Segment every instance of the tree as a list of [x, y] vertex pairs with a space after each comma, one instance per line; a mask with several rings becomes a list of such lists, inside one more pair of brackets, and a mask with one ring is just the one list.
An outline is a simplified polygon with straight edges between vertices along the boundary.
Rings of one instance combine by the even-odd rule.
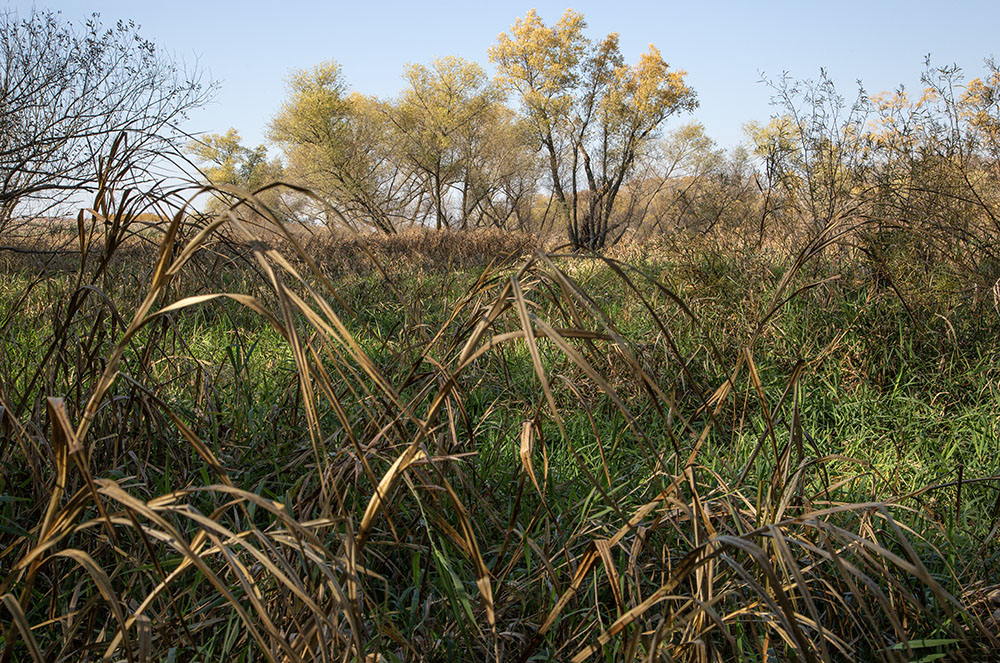
[[224, 134], [210, 133], [188, 144], [187, 152], [205, 164], [203, 171], [208, 181], [214, 184], [228, 184], [241, 187], [251, 191], [280, 178], [282, 170], [280, 161], [273, 159], [268, 162], [266, 149], [262, 144], [253, 149], [243, 146], [238, 130], [231, 128]]
[[700, 123], [691, 123], [676, 128], [660, 139], [649, 145], [636, 167], [635, 174], [619, 195], [624, 201], [618, 214], [624, 217], [621, 222], [636, 227], [639, 235], [645, 237], [653, 232], [713, 225], [713, 220], [702, 218], [702, 211], [696, 203], [709, 188], [708, 184], [717, 173], [719, 166], [725, 159], [723, 151], [718, 148]]
[[796, 81], [784, 76], [776, 81], [764, 81], [774, 92], [772, 104], [780, 110], [767, 125], [751, 122], [745, 126], [754, 152], [764, 164], [766, 206], [761, 218], [761, 238], [767, 217], [781, 219], [784, 234], [803, 229], [809, 238], [819, 235], [833, 224], [855, 219], [866, 196], [868, 160], [862, 142], [870, 111], [870, 103], [863, 89], [859, 89], [854, 100], [849, 105], [822, 68], [819, 79]]
[[[188, 144], [186, 152], [202, 163], [202, 172], [209, 183], [215, 185], [231, 185], [250, 192], [255, 191], [282, 178], [283, 170], [282, 164], [276, 159], [268, 160], [266, 146], [260, 145], [252, 149], [243, 145], [238, 130], [231, 128], [224, 134], [209, 133]], [[274, 209], [280, 201], [279, 191], [270, 190], [264, 193], [264, 202]], [[211, 207], [219, 207], [222, 200], [214, 200]]]
[[[893, 225], [907, 228], [907, 242], [920, 248], [911, 254], [929, 264], [946, 258], [992, 285], [1000, 275], [1000, 252], [997, 240], [1000, 235], [1000, 145], [998, 139], [1000, 124], [1000, 73], [995, 62], [986, 60], [987, 76], [966, 81], [963, 70], [956, 65], [934, 67], [928, 57], [921, 79], [925, 89], [913, 99], [902, 86], [893, 93], [882, 93], [871, 98], [873, 119], [865, 135], [873, 197], [870, 207], [875, 215], [893, 219]], [[884, 232], [899, 245], [899, 233]]]
[[52, 206], [93, 185], [98, 160], [121, 134], [126, 134], [116, 154], [134, 166], [129, 171], [140, 175], [162, 152], [176, 152], [179, 142], [178, 122], [192, 109], [206, 103], [214, 90], [214, 84], [202, 85], [197, 71], [184, 72], [150, 41], [142, 37], [134, 22], [121, 22], [105, 29], [96, 13], [80, 28], [66, 22], [56, 12], [35, 10], [25, 19], [10, 11], [0, 14], [0, 229], [20, 206], [32, 204], [33, 209]]
[[991, 61], [987, 78], [966, 81], [959, 66], [933, 67], [928, 59], [921, 81], [924, 87], [919, 95], [911, 95], [904, 86], [871, 97], [860, 85], [855, 99], [848, 104], [822, 69], [819, 80], [794, 81], [785, 76], [769, 84], [775, 92], [773, 102], [780, 110], [767, 125], [751, 123], [747, 127], [754, 152], [764, 165], [763, 211], [759, 218], [759, 238], [763, 240], [768, 219], [783, 237], [812, 242], [819, 238], [842, 237], [841, 251], [860, 251], [869, 258], [873, 284], [890, 287], [902, 297], [899, 285], [910, 280], [914, 266], [920, 265], [929, 272], [946, 267], [991, 287], [1000, 276], [1000, 256], [996, 239], [1000, 232], [1000, 172], [995, 129], [1000, 123], [997, 103], [1000, 75]]
[[652, 44], [633, 67], [625, 64], [615, 32], [594, 45], [583, 34], [586, 24], [582, 15], [569, 9], [553, 27], [546, 26], [533, 10], [513, 25], [510, 34], [502, 33], [488, 55], [497, 68], [499, 82], [517, 95], [538, 145], [547, 153], [554, 195], [564, 215], [569, 241], [576, 248], [599, 249], [620, 236], [624, 229], [611, 223], [615, 202], [622, 185], [631, 174], [639, 156], [670, 115], [696, 107], [695, 92], [684, 83], [684, 71], [672, 71]]
[[538, 229], [533, 207], [542, 173], [541, 165], [537, 152], [531, 145], [529, 128], [523, 119], [505, 105], [496, 103], [485, 117], [477, 131], [468, 132], [466, 147], [466, 180], [462, 192], [464, 219], [474, 226], [492, 226], [503, 229], [516, 226], [520, 230]]
[[450, 189], [456, 189], [460, 199], [457, 203], [461, 226], [466, 226], [470, 212], [476, 206], [473, 163], [500, 114], [498, 92], [488, 81], [480, 65], [455, 57], [446, 57], [435, 60], [430, 67], [422, 65], [409, 65], [404, 75], [408, 85], [391, 111], [391, 117], [398, 131], [402, 159], [415, 173], [431, 203], [436, 227], [453, 225], [453, 220], [449, 218], [447, 198]]
[[349, 219], [391, 234], [416, 196], [411, 180], [391, 155], [397, 154], [398, 132], [393, 131], [384, 102], [349, 91], [337, 62], [327, 61], [310, 70], [297, 71], [289, 79], [289, 97], [270, 125], [269, 137], [283, 148], [288, 164], [288, 170], [294, 180], [331, 199]]

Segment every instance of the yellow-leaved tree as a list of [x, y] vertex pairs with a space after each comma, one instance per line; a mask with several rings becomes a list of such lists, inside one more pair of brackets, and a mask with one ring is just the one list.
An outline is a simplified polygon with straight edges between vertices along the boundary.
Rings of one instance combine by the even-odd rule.
[[[398, 131], [401, 161], [412, 170], [430, 204], [437, 229], [454, 225], [450, 208], [456, 209], [462, 226], [466, 225], [472, 205], [470, 200], [476, 175], [473, 171], [474, 154], [486, 140], [486, 136], [495, 129], [500, 116], [500, 96], [479, 65], [457, 57], [435, 59], [430, 66], [415, 64], [407, 66], [404, 76], [407, 85], [390, 115]], [[457, 193], [457, 204], [449, 205], [447, 199], [450, 192]]]
[[[186, 152], [199, 162], [201, 171], [208, 183], [215, 185], [230, 185], [252, 193], [283, 178], [283, 167], [278, 159], [267, 159], [267, 149], [262, 145], [252, 148], [244, 146], [238, 130], [231, 128], [224, 134], [209, 133], [187, 144]], [[263, 202], [277, 212], [280, 201], [280, 193], [273, 188], [263, 193]], [[210, 208], [217, 209], [226, 206], [229, 202], [217, 197], [210, 204]]]
[[[393, 157], [397, 152], [398, 132], [394, 131], [384, 103], [372, 97], [349, 92], [338, 63], [329, 60], [309, 70], [296, 71], [288, 80], [289, 97], [270, 125], [270, 138], [281, 146], [285, 154], [291, 178], [334, 202], [350, 221], [392, 234], [416, 194], [412, 180]], [[321, 206], [316, 212], [318, 217], [332, 223], [338, 219], [328, 216], [329, 209]]]
[[614, 32], [595, 44], [584, 35], [586, 24], [583, 15], [570, 9], [552, 26], [545, 25], [534, 9], [514, 23], [509, 33], [502, 33], [488, 54], [498, 70], [498, 82], [517, 97], [537, 145], [547, 154], [553, 193], [566, 223], [568, 239], [575, 248], [599, 249], [619, 238], [629, 220], [612, 221], [616, 198], [642, 153], [668, 117], [682, 110], [691, 110], [697, 106], [695, 93], [684, 81], [685, 72], [672, 70], [652, 44], [635, 65], [627, 65], [620, 51], [618, 35]]
[[239, 186], [260, 186], [270, 173], [280, 173], [280, 163], [275, 160], [268, 162], [266, 156], [266, 149], [262, 144], [254, 149], [244, 146], [239, 132], [234, 128], [230, 128], [224, 134], [208, 133], [188, 144], [187, 152], [203, 164], [201, 169], [207, 180], [216, 184], [227, 184]]

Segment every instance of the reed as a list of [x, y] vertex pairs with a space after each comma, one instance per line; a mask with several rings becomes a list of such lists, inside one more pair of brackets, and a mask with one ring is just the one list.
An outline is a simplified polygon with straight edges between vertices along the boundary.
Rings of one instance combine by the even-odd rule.
[[[613, 257], [550, 253], [509, 234], [418, 233], [376, 238], [305, 232], [281, 222], [251, 193], [218, 214], [199, 214], [191, 198], [211, 192], [190, 188], [120, 191], [110, 176], [57, 253], [5, 254], [5, 283], [0, 286], [0, 615], [0, 661], [191, 661], [642, 660], [685, 661], [990, 660], [998, 646], [989, 595], [996, 583], [995, 379], [997, 343], [987, 341], [996, 321], [970, 315], [935, 345], [935, 312], [902, 309], [892, 296], [866, 290], [847, 264], [833, 274], [828, 252], [848, 229], [830, 225], [789, 258], [765, 252], [623, 250]], [[950, 421], [952, 449], [932, 436]], [[876, 418], [898, 416], [899, 435]]]

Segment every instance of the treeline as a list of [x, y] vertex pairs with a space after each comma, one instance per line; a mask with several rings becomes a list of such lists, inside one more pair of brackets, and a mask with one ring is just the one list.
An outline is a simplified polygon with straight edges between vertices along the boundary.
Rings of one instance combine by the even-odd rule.
[[697, 107], [696, 94], [652, 45], [636, 64], [625, 63], [615, 33], [595, 42], [586, 37], [583, 16], [569, 9], [557, 23], [547, 26], [533, 10], [519, 20], [487, 52], [497, 75], [490, 79], [481, 65], [453, 56], [407, 67], [403, 92], [388, 101], [352, 91], [335, 61], [292, 75], [287, 99], [270, 125], [269, 137], [283, 152], [284, 162], [266, 160], [266, 150], [243, 148], [236, 132], [208, 136], [191, 148], [212, 181], [253, 188], [279, 178], [315, 191], [319, 198], [270, 191], [264, 196], [291, 217], [354, 224], [390, 234], [413, 225], [440, 228], [490, 227], [562, 234], [572, 247], [598, 250], [630, 234], [640, 237], [680, 229], [702, 232], [722, 229], [759, 244], [769, 234], [811, 238], [834, 225], [847, 221], [858, 250], [874, 254], [900, 242], [969, 262], [996, 261], [995, 237], [1000, 228], [997, 179], [1000, 174], [1000, 69], [988, 60], [984, 77], [966, 80], [960, 68], [926, 66], [918, 95], [899, 90], [872, 96], [861, 88], [853, 100], [844, 100], [824, 74], [816, 81], [772, 80], [776, 113], [769, 123], [749, 122], [744, 146], [721, 151], [697, 123], [669, 127], [667, 119]]
[[[695, 92], [684, 83], [684, 72], [672, 70], [653, 45], [634, 65], [624, 62], [616, 33], [594, 43], [584, 35], [586, 24], [582, 15], [569, 9], [555, 25], [546, 26], [533, 10], [520, 20], [489, 49], [489, 57], [498, 74], [491, 80], [479, 64], [455, 57], [440, 58], [429, 65], [409, 65], [404, 73], [405, 87], [395, 100], [383, 100], [350, 91], [338, 64], [330, 61], [291, 76], [288, 98], [270, 125], [270, 138], [284, 151], [285, 165], [261, 159], [262, 152], [241, 147], [237, 134], [210, 135], [191, 149], [208, 165], [206, 172], [212, 181], [252, 187], [278, 174], [321, 195], [351, 222], [389, 233], [416, 224], [438, 228], [498, 227], [531, 231], [564, 230], [573, 246], [598, 249], [618, 239], [646, 201], [636, 194], [649, 188], [651, 178], [659, 174], [663, 180], [677, 173], [657, 170], [673, 156], [677, 168], [694, 157], [689, 147], [709, 143], [697, 127], [679, 132], [673, 146], [662, 146], [656, 141], [667, 118], [696, 106]], [[333, 211], [300, 197], [285, 197], [294, 216], [314, 215], [330, 222]], [[654, 159], [654, 150], [663, 147], [686, 152]]]

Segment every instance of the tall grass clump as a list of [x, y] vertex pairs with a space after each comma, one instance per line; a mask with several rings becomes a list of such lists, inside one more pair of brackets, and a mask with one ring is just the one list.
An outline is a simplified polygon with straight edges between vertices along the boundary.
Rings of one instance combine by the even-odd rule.
[[[990, 660], [997, 650], [991, 590], [997, 585], [995, 429], [972, 432], [991, 419], [997, 363], [986, 353], [976, 363], [957, 338], [935, 354], [900, 322], [915, 314], [866, 301], [821, 265], [827, 252], [849, 229], [832, 222], [788, 260], [703, 252], [668, 269], [649, 254], [634, 259], [547, 253], [508, 238], [481, 238], [462, 264], [407, 275], [405, 253], [425, 240], [396, 238], [397, 246], [332, 238], [326, 251], [245, 192], [225, 211], [201, 215], [194, 200], [206, 189], [119, 190], [110, 167], [91, 208], [77, 217], [71, 246], [58, 253], [9, 256], [0, 297], [0, 603], [0, 661], [193, 661], [642, 660], [685, 661]], [[866, 414], [872, 403], [898, 409], [900, 424], [920, 420], [920, 380], [929, 355], [952, 377], [951, 409], [975, 420], [954, 430], [955, 475], [915, 467], [905, 447], [921, 443]], [[867, 375], [875, 341], [859, 335], [868, 328], [904, 336], [885, 376]], [[989, 374], [976, 398], [965, 398], [977, 365]], [[347, 241], [366, 268], [339, 269]], [[816, 310], [846, 326], [825, 337]], [[441, 255], [444, 247], [424, 245], [424, 255]]]

